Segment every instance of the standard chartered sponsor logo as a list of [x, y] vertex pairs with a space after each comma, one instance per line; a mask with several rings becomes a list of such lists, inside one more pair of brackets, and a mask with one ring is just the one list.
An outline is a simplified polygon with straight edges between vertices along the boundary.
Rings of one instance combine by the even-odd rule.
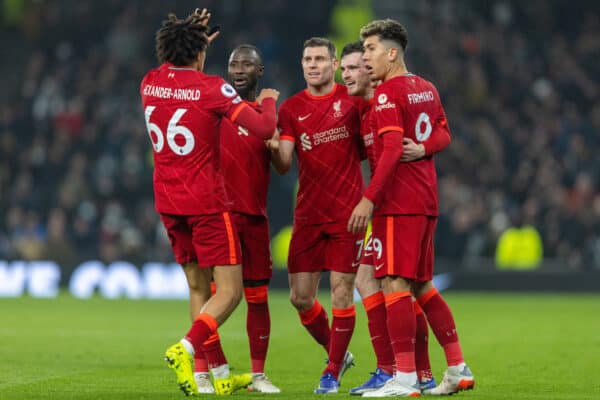
[[349, 137], [349, 133], [345, 126], [333, 128], [322, 132], [315, 133], [313, 136], [313, 143], [315, 146], [324, 143], [335, 141]]
[[300, 134], [300, 142], [303, 150], [311, 150], [314, 146], [347, 138], [349, 137], [349, 133], [345, 126], [337, 127], [324, 131], [313, 134], [311, 138], [307, 133]]

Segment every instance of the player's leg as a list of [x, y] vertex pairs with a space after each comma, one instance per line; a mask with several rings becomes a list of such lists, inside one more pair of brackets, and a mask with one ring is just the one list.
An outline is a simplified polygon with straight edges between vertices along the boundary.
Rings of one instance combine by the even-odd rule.
[[348, 350], [348, 346], [354, 330], [356, 317], [355, 308], [353, 304], [354, 274], [331, 271], [330, 276], [331, 297], [332, 305], [332, 313], [331, 336], [328, 355], [328, 362], [326, 367], [322, 374], [319, 385], [314, 393], [337, 393], [343, 375], [349, 367], [354, 366], [354, 357]]
[[271, 324], [268, 300], [268, 288], [272, 273], [269, 237], [269, 229], [266, 217], [236, 214], [236, 223], [240, 237], [242, 252], [242, 265], [244, 292], [247, 305], [246, 329], [248, 334], [252, 374], [252, 382], [248, 389], [255, 392], [264, 393], [281, 393], [280, 389], [274, 385], [265, 374], [265, 363], [269, 344]]
[[417, 298], [419, 305], [423, 310], [435, 336], [444, 350], [448, 366], [443, 380], [438, 387], [426, 392], [432, 394], [450, 394], [462, 390], [472, 389], [474, 385], [474, 379], [470, 370], [465, 364], [459, 340], [453, 315], [447, 303], [432, 284], [434, 259], [433, 240], [437, 219], [429, 216], [425, 240], [422, 245], [422, 261], [417, 282], [413, 282], [413, 291]]
[[412, 217], [400, 216], [381, 216], [373, 218], [373, 235], [381, 244], [381, 251], [376, 255], [375, 266], [375, 277], [383, 277], [383, 289], [385, 298], [387, 319], [387, 327], [394, 355], [396, 371], [393, 378], [387, 381], [383, 387], [363, 394], [364, 397], [378, 397], [399, 396], [404, 397], [417, 396], [421, 393], [418, 387], [415, 360], [415, 346], [416, 324], [410, 282], [416, 276], [417, 262], [419, 255], [419, 242], [424, 229], [418, 222], [415, 230], [415, 222]]
[[[239, 302], [243, 291], [241, 266], [239, 264], [234, 266], [228, 265], [214, 267], [213, 274], [216, 287], [216, 292], [207, 303], [201, 312], [212, 315], [220, 310], [224, 310], [228, 313], [225, 319], [231, 314]], [[217, 394], [229, 394], [236, 390], [245, 388], [250, 384], [252, 379], [250, 374], [231, 375], [228, 364], [224, 364], [210, 369], [213, 375], [214, 387]], [[206, 353], [209, 358], [209, 367], [210, 365], [210, 353], [205, 342], [204, 348]], [[215, 316], [216, 321], [222, 321], [219, 317]], [[235, 303], [228, 299], [234, 299]]]
[[420, 387], [422, 391], [427, 391], [433, 389], [436, 385], [436, 383], [431, 368], [428, 348], [429, 332], [429, 327], [424, 312], [417, 302], [413, 298], [413, 304], [415, 312], [416, 324], [415, 357], [416, 368]]
[[330, 340], [330, 329], [327, 313], [317, 299], [317, 292], [320, 280], [321, 272], [325, 262], [323, 239], [320, 226], [299, 226], [295, 225], [290, 244], [288, 259], [288, 278], [290, 289], [290, 301], [297, 311], [302, 324], [316, 341], [328, 352]]
[[[207, 289], [203, 280], [203, 276], [200, 272], [197, 262], [191, 262], [182, 264], [183, 270], [188, 284], [189, 292], [190, 315], [192, 323], [212, 294], [212, 289], [214, 285]], [[214, 393], [214, 389], [210, 380], [209, 369], [209, 364], [204, 351], [198, 351], [194, 356], [194, 377], [199, 393], [203, 393], [207, 394]], [[218, 338], [218, 334], [216, 331], [203, 346], [206, 347], [207, 342], [213, 341], [215, 337]]]
[[290, 288], [290, 301], [297, 311], [302, 324], [316, 341], [328, 352], [330, 340], [330, 331], [328, 317], [327, 313], [316, 297], [321, 273], [320, 272], [304, 272], [290, 273], [288, 277]]
[[324, 226], [328, 238], [324, 241], [326, 254], [325, 265], [331, 271], [330, 280], [332, 311], [333, 318], [331, 328], [331, 336], [328, 355], [328, 364], [322, 374], [316, 393], [333, 393], [337, 392], [343, 376], [347, 369], [354, 365], [354, 356], [347, 350], [353, 333], [356, 319], [355, 307], [353, 303], [354, 291], [354, 283], [357, 269], [360, 262], [361, 250], [364, 236], [349, 233], [345, 224], [331, 223]]
[[377, 389], [385, 384], [388, 380], [392, 378], [394, 370], [394, 358], [387, 330], [385, 300], [381, 287], [381, 282], [374, 277], [372, 237], [370, 234], [364, 247], [362, 259], [356, 276], [355, 285], [361, 297], [367, 315], [369, 331], [373, 348], [376, 356], [377, 365], [375, 370], [366, 382], [350, 390], [350, 394], [355, 395], [359, 395]]
[[[240, 301], [242, 293], [242, 286], [239, 241], [235, 232], [232, 228], [229, 213], [211, 215], [168, 218], [163, 219], [174, 249], [177, 247], [177, 242], [170, 232], [171, 225], [186, 225], [191, 232], [193, 246], [200, 267], [198, 281], [202, 286], [205, 293], [209, 291], [211, 279], [211, 273], [210, 266], [217, 265], [212, 273], [217, 286], [217, 291], [202, 308], [200, 313], [196, 317], [191, 328], [182, 340], [168, 349], [166, 353], [166, 359], [170, 368], [175, 371], [180, 388], [187, 394], [194, 394], [198, 391], [193, 376], [193, 356], [196, 351], [201, 351], [203, 343], [216, 331], [217, 327], [225, 321]], [[229, 385], [224, 390], [231, 392], [234, 388]]]

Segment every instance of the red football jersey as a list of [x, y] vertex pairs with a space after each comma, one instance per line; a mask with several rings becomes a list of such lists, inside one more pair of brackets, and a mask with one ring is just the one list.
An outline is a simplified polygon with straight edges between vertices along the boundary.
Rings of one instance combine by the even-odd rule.
[[[227, 119], [223, 119], [221, 126], [221, 170], [225, 179], [226, 191], [230, 201], [230, 209], [237, 212], [254, 215], [266, 215], [266, 204], [270, 172], [270, 153], [263, 140], [249, 133], [247, 129]], [[259, 111], [261, 107], [253, 102], [244, 102]]]
[[371, 176], [375, 173], [376, 163], [376, 148], [375, 143], [377, 138], [373, 113], [374, 98], [364, 104], [361, 110], [361, 116], [360, 133], [363, 140], [363, 144], [369, 164]]
[[360, 117], [358, 107], [358, 98], [348, 96], [346, 86], [335, 84], [333, 89], [329, 94], [322, 96], [313, 96], [306, 89], [285, 100], [279, 110], [279, 125], [281, 140], [294, 141], [299, 164], [299, 187], [295, 212], [295, 222], [307, 224], [318, 224], [336, 221], [347, 221], [354, 207], [361, 197], [363, 186], [360, 164]]
[[[418, 76], [409, 73], [389, 80], [378, 86], [375, 93], [374, 117], [377, 129], [377, 135], [382, 135], [389, 131], [398, 131], [418, 143], [426, 141], [432, 134], [439, 132], [438, 126], [447, 129], [446, 117], [437, 90], [433, 84]], [[438, 216], [438, 197], [436, 172], [433, 157], [427, 156], [417, 161], [406, 163], [399, 163], [396, 170], [384, 187], [381, 200], [375, 210], [375, 215], [406, 214]], [[381, 147], [382, 138], [379, 138], [377, 148]]]
[[142, 82], [140, 88], [146, 123], [154, 151], [154, 185], [155, 205], [158, 212], [162, 213], [182, 215], [198, 215], [218, 213], [227, 210], [224, 184], [222, 175], [219, 169], [219, 126], [224, 116], [236, 116], [243, 104], [233, 87], [219, 77], [205, 74], [189, 68], [176, 67], [167, 63], [147, 73]]

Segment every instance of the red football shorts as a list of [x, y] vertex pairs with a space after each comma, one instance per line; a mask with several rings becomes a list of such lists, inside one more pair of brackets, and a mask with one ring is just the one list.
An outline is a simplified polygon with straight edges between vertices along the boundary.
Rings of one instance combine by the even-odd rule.
[[316, 272], [324, 270], [330, 270], [345, 273], [356, 273], [360, 260], [360, 248], [365, 234], [353, 234], [347, 231], [347, 222], [333, 222], [322, 224], [312, 225], [294, 224], [288, 257], [288, 273], [309, 272]]
[[[438, 217], [419, 215], [394, 215], [392, 216], [377, 216], [373, 218], [373, 225], [374, 273], [376, 278], [381, 278], [387, 276], [397, 276], [421, 282], [431, 280], [433, 276], [434, 250], [433, 240]], [[375, 251], [376, 247], [382, 251]]]
[[160, 214], [161, 219], [165, 227], [177, 262], [181, 264], [192, 262], [197, 262], [200, 267], [205, 267], [240, 264], [241, 260], [240, 245], [238, 235], [233, 224], [230, 212], [216, 214], [187, 216], [183, 215]]
[[241, 247], [243, 280], [265, 280], [272, 278], [272, 264], [270, 252], [270, 244], [268, 220], [265, 216], [244, 214], [233, 212], [232, 216], [240, 241]]
[[373, 244], [373, 236], [371, 231], [365, 237], [361, 253], [361, 257], [360, 264], [369, 265], [371, 266], [374, 265], [375, 259]]

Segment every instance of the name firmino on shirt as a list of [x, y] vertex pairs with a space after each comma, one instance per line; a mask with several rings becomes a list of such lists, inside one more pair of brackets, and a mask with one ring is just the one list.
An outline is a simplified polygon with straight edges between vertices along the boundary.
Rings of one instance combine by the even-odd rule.
[[410, 104], [414, 104], [431, 101], [434, 101], [434, 96], [432, 92], [433, 91], [424, 91], [426, 92], [415, 93], [411, 93], [407, 94], [408, 100]]

